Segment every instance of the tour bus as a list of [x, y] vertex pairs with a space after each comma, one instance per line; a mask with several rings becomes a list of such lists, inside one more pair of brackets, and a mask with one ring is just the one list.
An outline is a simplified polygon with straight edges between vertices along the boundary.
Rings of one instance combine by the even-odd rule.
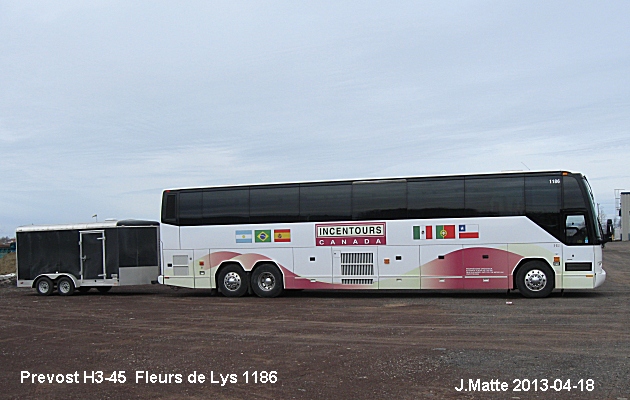
[[547, 171], [307, 182], [176, 189], [164, 191], [161, 212], [163, 251], [162, 275], [157, 280], [163, 284], [182, 287], [216, 289], [225, 296], [236, 297], [251, 293], [264, 297], [274, 297], [289, 289], [351, 289], [518, 290], [524, 297], [546, 297], [555, 289], [594, 289], [604, 282], [606, 274], [602, 267], [602, 248], [604, 241], [594, 208], [594, 200], [588, 181], [582, 174], [560, 171]]

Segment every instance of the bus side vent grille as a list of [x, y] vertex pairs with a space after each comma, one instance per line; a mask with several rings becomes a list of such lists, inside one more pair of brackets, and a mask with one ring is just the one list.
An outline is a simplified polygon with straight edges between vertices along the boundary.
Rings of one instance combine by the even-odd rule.
[[173, 255], [173, 274], [176, 276], [185, 276], [189, 275], [188, 260], [188, 255]]
[[372, 285], [373, 283], [373, 279], [342, 279], [342, 284], [357, 285]]
[[188, 256], [186, 255], [173, 255], [173, 265], [178, 266], [188, 266]]
[[373, 253], [341, 253], [341, 274], [346, 276], [350, 275], [351, 276], [374, 276], [374, 264], [373, 260], [374, 256]]

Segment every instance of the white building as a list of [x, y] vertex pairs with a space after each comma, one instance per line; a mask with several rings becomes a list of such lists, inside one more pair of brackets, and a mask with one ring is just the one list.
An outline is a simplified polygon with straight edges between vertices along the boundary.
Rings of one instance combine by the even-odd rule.
[[629, 241], [630, 227], [630, 192], [622, 192], [621, 195], [621, 229], [622, 231], [621, 240], [625, 241]]

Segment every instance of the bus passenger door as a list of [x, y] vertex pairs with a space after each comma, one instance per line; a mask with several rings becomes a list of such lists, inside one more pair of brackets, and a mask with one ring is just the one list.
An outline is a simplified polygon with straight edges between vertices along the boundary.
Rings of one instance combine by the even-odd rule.
[[567, 289], [576, 288], [593, 288], [595, 283], [594, 260], [594, 250], [593, 241], [588, 232], [587, 220], [584, 214], [575, 213], [565, 215], [565, 242], [567, 245], [563, 251], [564, 266], [563, 269], [563, 288]]

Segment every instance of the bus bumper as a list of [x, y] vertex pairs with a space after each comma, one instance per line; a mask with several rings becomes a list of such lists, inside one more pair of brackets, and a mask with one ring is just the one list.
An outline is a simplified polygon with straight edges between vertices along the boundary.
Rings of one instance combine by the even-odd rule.
[[602, 285], [604, 282], [606, 278], [606, 274], [605, 270], [601, 269], [601, 272], [597, 273], [595, 277], [595, 281], [594, 288], [596, 288]]
[[158, 278], [158, 284], [164, 284], [164, 279], [163, 275], [159, 275]]

